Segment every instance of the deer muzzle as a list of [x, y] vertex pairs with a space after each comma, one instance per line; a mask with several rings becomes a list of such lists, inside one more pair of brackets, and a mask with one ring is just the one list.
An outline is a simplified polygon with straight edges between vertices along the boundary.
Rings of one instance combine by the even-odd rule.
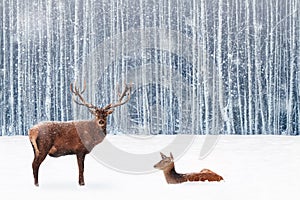
[[99, 124], [102, 128], [103, 127], [106, 125], [106, 121], [102, 119], [100, 121], [99, 119]]

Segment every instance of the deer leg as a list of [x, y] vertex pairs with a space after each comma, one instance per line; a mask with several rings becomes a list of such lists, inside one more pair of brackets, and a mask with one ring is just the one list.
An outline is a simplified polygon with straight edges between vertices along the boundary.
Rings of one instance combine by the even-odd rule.
[[84, 180], [84, 174], [83, 176], [84, 170], [84, 163], [85, 155], [87, 154], [80, 153], [78, 154], [77, 155], [77, 159], [79, 171], [79, 185], [81, 185], [81, 186], [85, 185]]
[[42, 162], [43, 162], [47, 155], [48, 154], [43, 152], [42, 154], [39, 154], [39, 156], [35, 156], [35, 157], [32, 163], [32, 166], [34, 178], [34, 184], [37, 186], [39, 186], [38, 180], [38, 176], [39, 168]]

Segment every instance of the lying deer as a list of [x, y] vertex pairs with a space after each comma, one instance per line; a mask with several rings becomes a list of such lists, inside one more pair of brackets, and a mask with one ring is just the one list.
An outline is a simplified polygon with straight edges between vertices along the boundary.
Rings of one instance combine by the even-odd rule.
[[[38, 178], [39, 167], [48, 154], [53, 157], [58, 157], [66, 155], [76, 154], [79, 171], [79, 185], [84, 185], [84, 160], [86, 155], [98, 144], [102, 142], [106, 135], [107, 116], [113, 113], [113, 109], [128, 102], [130, 98], [131, 85], [129, 86], [125, 85], [125, 88], [123, 92], [118, 94], [119, 98], [118, 102], [114, 104], [109, 104], [102, 108], [99, 108], [91, 104], [86, 102], [82, 95], [86, 88], [86, 83], [84, 83], [84, 89], [80, 92], [75, 83], [70, 85], [70, 89], [73, 94], [73, 101], [78, 104], [87, 107], [90, 112], [94, 115], [94, 119], [90, 120], [59, 122], [49, 121], [40, 123], [30, 128], [28, 135], [34, 151], [34, 159], [32, 165], [35, 185], [39, 187]], [[124, 96], [128, 96], [126, 100], [122, 102]], [[79, 100], [75, 100], [77, 96]]]
[[194, 173], [180, 174], [176, 172], [174, 164], [174, 159], [172, 153], [170, 153], [170, 157], [168, 157], [162, 153], [160, 153], [162, 158], [162, 160], [158, 162], [158, 163], [154, 165], [154, 168], [158, 169], [163, 170], [166, 180], [168, 184], [176, 184], [189, 181], [219, 181], [223, 180], [222, 176], [219, 175], [212, 171], [208, 169], [203, 169], [199, 172], [198, 173]]

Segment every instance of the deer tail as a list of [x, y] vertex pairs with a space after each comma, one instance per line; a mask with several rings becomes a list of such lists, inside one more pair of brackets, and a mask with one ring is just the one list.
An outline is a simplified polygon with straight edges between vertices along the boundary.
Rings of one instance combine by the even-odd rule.
[[28, 133], [30, 141], [34, 149], [35, 157], [38, 157], [40, 152], [38, 148], [36, 140], [37, 140], [38, 134], [38, 130], [34, 128], [29, 130], [29, 135]]

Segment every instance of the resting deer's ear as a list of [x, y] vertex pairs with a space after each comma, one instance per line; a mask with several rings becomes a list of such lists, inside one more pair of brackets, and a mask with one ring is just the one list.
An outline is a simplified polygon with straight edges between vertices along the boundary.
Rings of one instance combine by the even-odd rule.
[[167, 157], [168, 156], [164, 155], [161, 151], [160, 154], [162, 159], [166, 159]]
[[173, 161], [174, 159], [172, 153], [170, 151], [170, 157]]

